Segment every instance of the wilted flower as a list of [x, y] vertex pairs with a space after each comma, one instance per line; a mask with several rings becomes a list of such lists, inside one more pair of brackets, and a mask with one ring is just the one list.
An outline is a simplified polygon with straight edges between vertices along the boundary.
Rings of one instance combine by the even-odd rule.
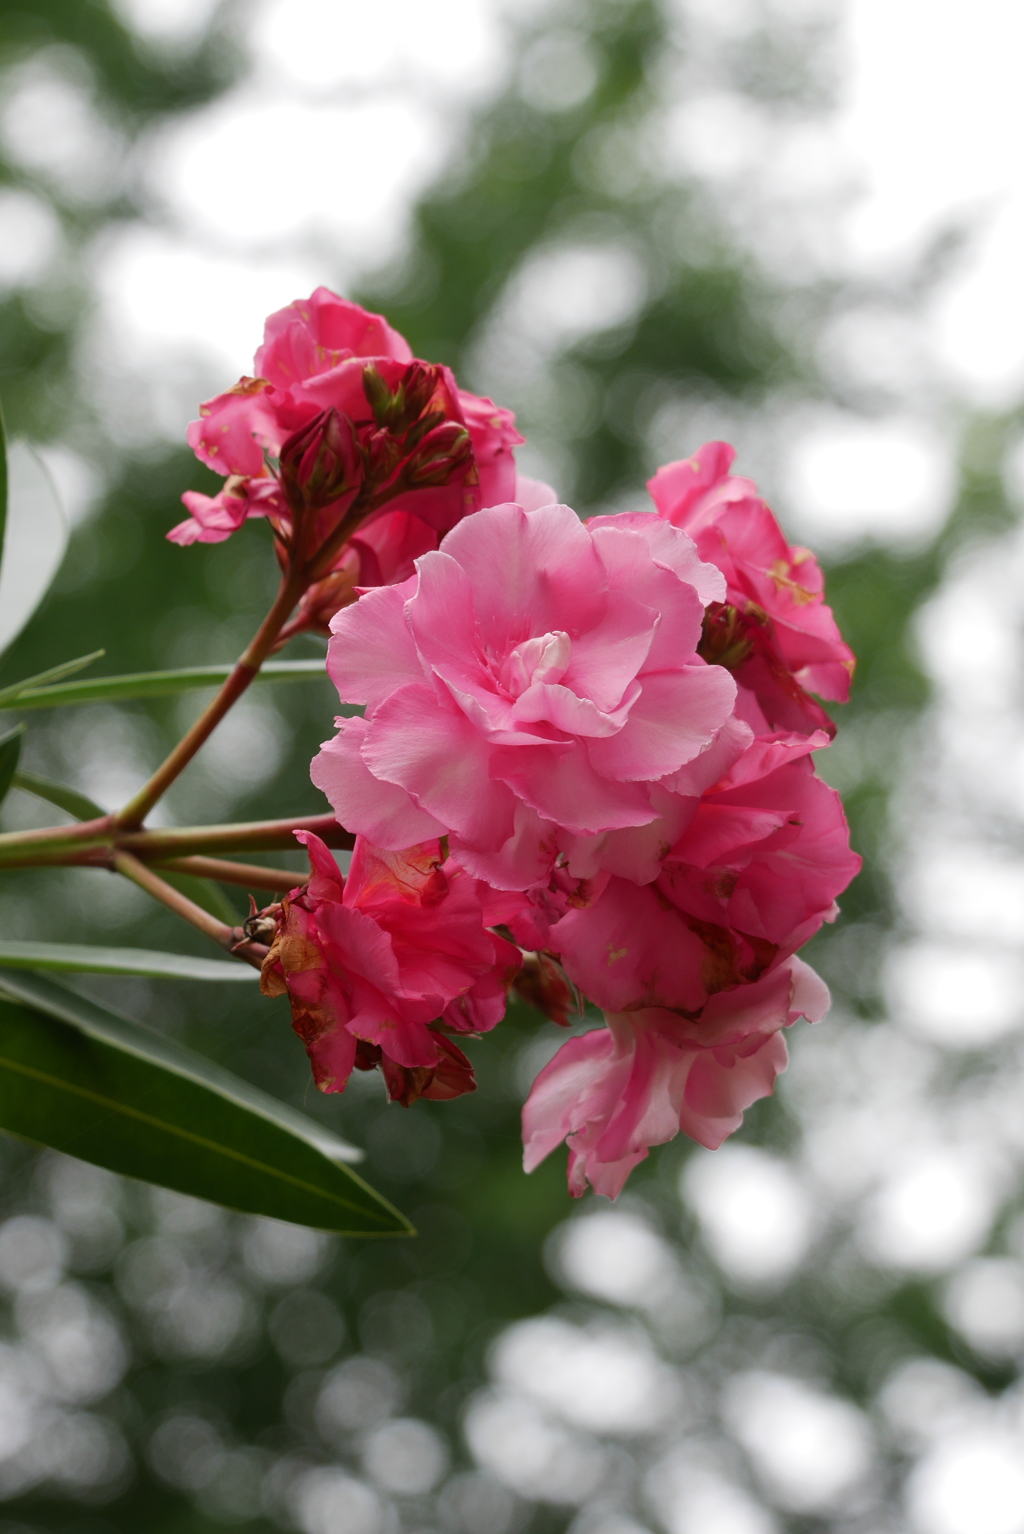
[[393, 1094], [407, 1102], [417, 1095], [455, 1095], [451, 1086], [472, 1089], [472, 1074], [463, 1055], [444, 1038], [444, 1031], [467, 1035], [491, 1029], [503, 1016], [507, 989], [519, 966], [519, 950], [484, 927], [478, 883], [442, 857], [437, 841], [388, 855], [358, 837], [347, 879], [322, 841], [312, 833], [296, 832], [310, 854], [311, 876], [308, 884], [292, 891], [280, 904], [275, 938], [262, 966], [263, 993], [290, 996], [293, 1026], [306, 1045], [317, 1084], [324, 1092], [342, 1091], [353, 1069], [380, 1063]]

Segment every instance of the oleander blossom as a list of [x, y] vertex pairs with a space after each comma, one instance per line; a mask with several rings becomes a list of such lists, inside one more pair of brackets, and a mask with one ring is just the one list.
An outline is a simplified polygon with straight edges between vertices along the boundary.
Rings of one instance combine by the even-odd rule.
[[366, 705], [366, 717], [339, 720], [339, 733], [314, 760], [311, 773], [343, 825], [392, 850], [448, 834], [452, 858], [469, 873], [500, 889], [522, 890], [549, 877], [558, 859], [601, 858], [597, 843], [613, 832], [634, 832], [643, 842], [678, 774], [710, 747], [733, 710], [736, 686], [726, 669], [706, 664], [696, 653], [706, 603], [725, 596], [722, 574], [699, 559], [691, 539], [651, 512], [580, 520], [569, 507], [551, 504], [528, 512], [515, 503], [483, 509], [448, 532], [438, 551], [421, 555], [411, 580], [369, 592], [333, 618], [327, 666], [344, 703]]
[[429, 548], [464, 515], [517, 494], [514, 447], [522, 441], [510, 412], [459, 387], [449, 369], [415, 359], [406, 341], [385, 319], [322, 288], [269, 317], [253, 374], [201, 406], [201, 417], [188, 427], [188, 442], [202, 462], [227, 478], [223, 489], [213, 497], [191, 490], [182, 497], [191, 516], [167, 534], [175, 543], [222, 542], [251, 517], [266, 517], [274, 528], [282, 560], [293, 552], [297, 520], [312, 500], [317, 525], [304, 531], [304, 543], [316, 550], [347, 517], [361, 536], [357, 544], [346, 541], [307, 607], [313, 617], [329, 616], [335, 600], [353, 601], [356, 589], [409, 575], [412, 559]]
[[660, 1008], [606, 1015], [606, 1026], [568, 1040], [536, 1079], [523, 1111], [524, 1167], [529, 1173], [564, 1140], [569, 1144], [569, 1192], [579, 1198], [588, 1184], [600, 1194], [616, 1198], [633, 1168], [647, 1156], [651, 1146], [665, 1143], [681, 1132], [713, 1150], [741, 1125], [745, 1108], [771, 1092], [788, 1059], [782, 1031], [802, 1016], [812, 1023], [821, 1019], [829, 1007], [828, 989], [811, 968], [792, 957], [755, 983], [714, 995], [694, 1020]]
[[[545, 945], [559, 955], [569, 977], [600, 1007], [616, 1013], [651, 1007], [671, 1008], [694, 1017], [713, 993], [749, 984], [793, 954], [826, 922], [838, 915], [836, 899], [860, 868], [861, 859], [850, 849], [849, 830], [838, 793], [815, 775], [810, 752], [827, 744], [827, 736], [778, 735], [751, 740], [742, 748], [742, 725], [732, 738], [735, 757], [722, 776], [696, 797], [674, 795], [673, 842], [661, 857], [656, 879], [642, 886], [618, 875], [591, 884], [585, 898], [562, 902], [563, 915], [549, 926]], [[512, 917], [510, 927], [536, 940], [535, 929]], [[554, 915], [559, 906], [549, 894], [546, 908]]]
[[443, 856], [437, 841], [389, 854], [357, 837], [349, 875], [344, 878], [327, 846], [312, 833], [296, 832], [310, 854], [311, 875], [308, 884], [291, 891], [276, 914], [277, 934], [262, 966], [263, 993], [290, 996], [293, 1027], [306, 1046], [317, 1086], [324, 1092], [343, 1091], [353, 1068], [381, 1067], [391, 1096], [406, 1103], [418, 1096], [450, 1097], [475, 1086], [468, 1060], [447, 1035], [474, 1034], [492, 1029], [504, 1015], [507, 989], [520, 967], [519, 950], [483, 925], [481, 886]]
[[776, 730], [808, 732], [823, 729], [834, 735], [834, 723], [810, 694], [845, 703], [848, 697], [855, 660], [823, 598], [825, 580], [811, 551], [788, 544], [775, 518], [751, 480], [729, 474], [735, 453], [726, 442], [709, 442], [687, 459], [663, 466], [647, 484], [660, 516], [691, 535], [701, 556], [723, 570], [728, 594], [708, 609], [701, 655], [732, 670], [741, 688], [736, 711], [760, 734]]

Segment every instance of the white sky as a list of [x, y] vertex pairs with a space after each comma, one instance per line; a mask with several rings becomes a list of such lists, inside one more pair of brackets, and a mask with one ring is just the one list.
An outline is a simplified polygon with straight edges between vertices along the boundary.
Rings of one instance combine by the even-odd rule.
[[947, 219], [969, 217], [976, 226], [971, 257], [935, 305], [932, 334], [937, 355], [975, 399], [999, 406], [1014, 400], [1024, 385], [1024, 321], [1020, 293], [1020, 254], [1024, 232], [1024, 96], [1019, 81], [1024, 43], [1024, 7], [1019, 0], [846, 0], [847, 56], [847, 103], [839, 129], [853, 161], [861, 164], [864, 195], [849, 223], [850, 257], [869, 263], [894, 253], [913, 251]]

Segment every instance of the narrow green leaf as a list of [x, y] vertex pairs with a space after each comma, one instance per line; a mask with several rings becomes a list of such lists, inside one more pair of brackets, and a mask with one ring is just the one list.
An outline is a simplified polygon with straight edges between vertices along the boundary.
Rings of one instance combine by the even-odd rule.
[[7, 456], [7, 513], [4, 529], [3, 565], [0, 571], [0, 653], [6, 651], [42, 605], [65, 556], [70, 530], [53, 477], [42, 457], [25, 441], [11, 444]]
[[[30, 679], [31, 685], [17, 684], [17, 696], [13, 688], [0, 691], [0, 707], [21, 709], [60, 706], [97, 701], [114, 701], [163, 696], [219, 685], [231, 674], [233, 666], [199, 666], [86, 680], [45, 687], [34, 685], [40, 679]], [[297, 660], [266, 663], [254, 679], [255, 683], [277, 683], [321, 678], [326, 679], [325, 663], [320, 660]]]
[[106, 653], [103, 648], [91, 653], [60, 664], [0, 690], [0, 706], [11, 707], [23, 692], [35, 692], [45, 683], [54, 682], [70, 676], [87, 667]]
[[24, 725], [5, 733], [0, 739], [0, 803], [6, 797], [15, 777], [20, 754]]
[[198, 1055], [135, 1022], [128, 1021], [44, 976], [5, 970], [0, 981], [6, 1000], [0, 1000], [0, 1128], [118, 1172], [244, 1211], [353, 1236], [412, 1235], [410, 1223], [350, 1168], [361, 1153], [318, 1125]]
[[7, 435], [2, 407], [0, 407], [0, 567], [2, 563], [6, 531], [8, 498]]
[[153, 950], [16, 940], [0, 940], [0, 968], [41, 969], [81, 973], [103, 973], [197, 980], [207, 982], [251, 982], [259, 980], [258, 972], [249, 965], [238, 961], [210, 959]]
[[106, 812], [86, 796], [71, 788], [54, 782], [22, 769], [18, 769], [13, 773], [12, 786], [29, 793], [64, 810], [79, 820], [90, 820], [102, 817]]

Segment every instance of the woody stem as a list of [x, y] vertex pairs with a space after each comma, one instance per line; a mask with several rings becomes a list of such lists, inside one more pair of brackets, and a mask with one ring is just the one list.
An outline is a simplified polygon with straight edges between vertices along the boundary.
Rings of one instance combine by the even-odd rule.
[[141, 826], [146, 816], [196, 754], [234, 704], [255, 678], [273, 648], [278, 635], [308, 582], [301, 574], [292, 572], [283, 577], [274, 603], [249, 646], [211, 702], [140, 791], [114, 818], [115, 830], [133, 830]]
[[120, 851], [114, 853], [113, 862], [115, 869], [133, 881], [154, 898], [202, 932], [221, 947], [259, 968], [262, 956], [247, 952], [242, 931], [221, 921], [174, 888], [131, 853]]

